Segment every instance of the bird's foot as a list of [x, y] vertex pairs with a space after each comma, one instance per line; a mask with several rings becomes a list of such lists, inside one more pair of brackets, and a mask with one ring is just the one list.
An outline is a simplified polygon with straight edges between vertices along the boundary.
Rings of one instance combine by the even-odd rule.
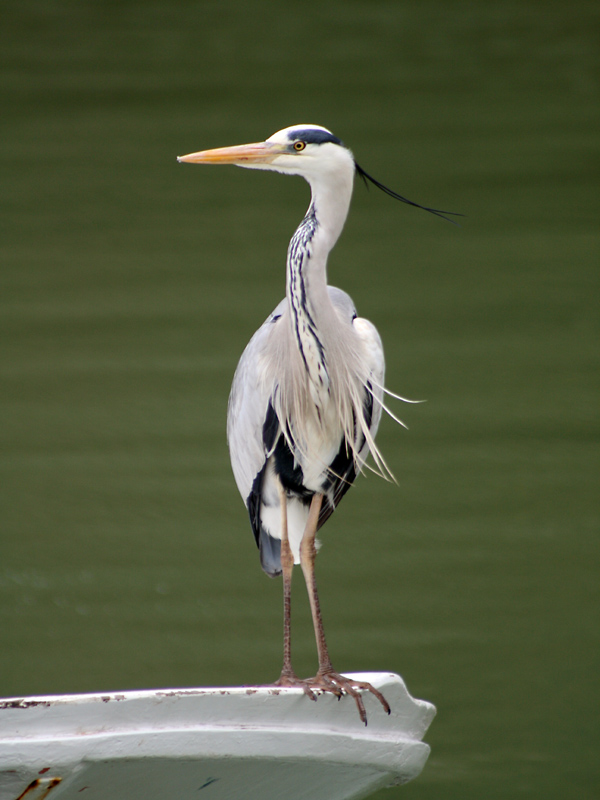
[[323, 692], [331, 692], [340, 699], [344, 694], [348, 694], [355, 700], [361, 721], [367, 726], [367, 716], [361, 693], [366, 690], [373, 694], [380, 702], [387, 714], [391, 711], [390, 707], [384, 696], [368, 682], [358, 681], [340, 674], [330, 669], [318, 671], [316, 676], [301, 682], [305, 687], [305, 693], [308, 689], [314, 696], [314, 691]]
[[279, 679], [272, 684], [273, 686], [280, 687], [295, 687], [302, 688], [304, 692], [311, 700], [316, 701], [317, 697], [310, 687], [309, 685], [310, 681], [299, 679], [293, 671], [284, 669], [281, 674]]

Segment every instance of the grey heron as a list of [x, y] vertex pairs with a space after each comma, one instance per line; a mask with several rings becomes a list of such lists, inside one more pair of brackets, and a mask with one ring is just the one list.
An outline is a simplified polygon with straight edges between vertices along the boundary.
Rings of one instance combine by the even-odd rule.
[[[379, 471], [390, 473], [374, 441], [384, 406], [384, 353], [378, 332], [370, 322], [358, 316], [351, 298], [340, 289], [327, 286], [327, 258], [341, 232], [348, 213], [355, 172], [397, 199], [441, 216], [448, 212], [417, 205], [379, 183], [358, 166], [350, 150], [325, 127], [300, 123], [277, 132], [264, 142], [207, 150], [179, 157], [181, 163], [228, 164], [301, 176], [308, 181], [313, 195], [307, 212], [290, 241], [287, 255], [286, 296], [249, 341], [235, 372], [229, 401], [227, 430], [231, 461], [236, 483], [249, 512], [263, 570], [270, 576], [283, 575], [284, 613], [283, 668], [277, 686], [300, 686], [312, 700], [318, 691], [354, 697], [362, 721], [367, 722], [361, 691], [371, 691], [389, 714], [389, 703], [371, 684], [353, 680], [334, 671], [326, 644], [315, 577], [316, 535], [364, 467], [369, 451]], [[318, 670], [314, 678], [300, 680], [292, 669], [290, 624], [292, 568], [300, 563], [309, 595], [318, 653]]]

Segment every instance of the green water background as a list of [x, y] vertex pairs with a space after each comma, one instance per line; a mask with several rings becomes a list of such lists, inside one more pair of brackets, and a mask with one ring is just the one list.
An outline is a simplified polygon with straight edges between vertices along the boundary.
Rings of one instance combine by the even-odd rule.
[[[387, 799], [597, 798], [599, 775], [598, 498], [599, 97], [598, 42], [600, 7], [594, 2], [460, 2], [432, 0], [283, 3], [26, 1], [3, 3], [0, 288], [0, 696], [158, 687], [265, 683], [278, 676], [281, 657], [281, 584], [262, 575], [246, 515], [231, 476], [223, 428], [232, 371], [248, 338], [283, 295], [286, 244], [309, 200], [305, 183], [271, 174], [176, 165], [177, 153], [261, 139], [294, 122], [324, 123], [349, 144], [367, 171], [417, 201], [468, 214], [460, 229], [357, 185], [347, 228], [330, 259], [330, 281], [349, 290], [362, 314], [376, 322], [386, 347], [389, 388], [428, 403], [394, 407], [411, 431], [384, 419], [378, 439], [399, 484], [361, 479], [324, 530], [318, 569], [329, 647], [338, 670], [397, 670], [415, 696], [435, 702], [439, 713], [427, 736], [433, 754], [418, 781], [380, 794]], [[295, 667], [303, 675], [317, 666], [308, 609], [298, 575], [294, 611]]]

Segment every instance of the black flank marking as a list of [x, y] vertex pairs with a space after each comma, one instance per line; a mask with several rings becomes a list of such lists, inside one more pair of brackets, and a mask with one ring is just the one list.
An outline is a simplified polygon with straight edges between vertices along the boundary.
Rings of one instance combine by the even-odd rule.
[[[345, 439], [341, 444], [338, 453], [330, 465], [330, 475], [323, 488], [324, 492], [332, 489], [333, 503], [326, 494], [324, 499], [319, 518], [318, 526], [319, 528], [326, 522], [357, 477], [357, 471], [351, 449]], [[374, 402], [372, 394], [372, 385], [368, 382], [362, 408], [363, 417], [367, 427], [371, 427]], [[357, 445], [357, 450], [361, 450], [365, 443], [365, 436], [354, 421], [354, 435], [356, 440], [360, 430], [360, 441]]]
[[[246, 500], [247, 507], [253, 532], [257, 546], [260, 546], [261, 532], [262, 526], [260, 516], [260, 512], [262, 500], [262, 488], [267, 462], [265, 458], [265, 462], [255, 477], [252, 486], [251, 490]], [[271, 453], [279, 430], [279, 422], [271, 403], [269, 403], [263, 426], [263, 443], [266, 453]]]
[[251, 491], [246, 501], [250, 522], [257, 546], [259, 548], [261, 567], [270, 577], [275, 577], [281, 574], [280, 540], [273, 537], [264, 529], [260, 517], [260, 513], [262, 502], [262, 486], [267, 463], [254, 479]]
[[[371, 429], [374, 402], [372, 384], [367, 381], [365, 396], [362, 408], [363, 418], [368, 429]], [[363, 436], [363, 445], [365, 440], [364, 435]]]
[[260, 514], [262, 487], [266, 467], [266, 463], [261, 470], [256, 476], [252, 485], [251, 491], [246, 500], [251, 526], [258, 547], [260, 543], [260, 537], [261, 525]]
[[263, 443], [267, 453], [271, 453], [275, 440], [277, 434], [279, 430], [279, 421], [270, 401], [269, 403], [263, 426]]
[[328, 520], [343, 497], [353, 483], [356, 477], [356, 469], [351, 451], [345, 439], [341, 443], [338, 453], [330, 465], [330, 475], [323, 487], [324, 492], [332, 491], [333, 498], [330, 500], [328, 494], [325, 495], [319, 516], [318, 529]]
[[301, 467], [295, 463], [294, 456], [285, 438], [282, 434], [278, 440], [273, 453], [275, 460], [275, 471], [279, 478], [285, 490], [307, 503], [309, 503], [314, 493], [306, 489], [303, 483], [303, 473]]

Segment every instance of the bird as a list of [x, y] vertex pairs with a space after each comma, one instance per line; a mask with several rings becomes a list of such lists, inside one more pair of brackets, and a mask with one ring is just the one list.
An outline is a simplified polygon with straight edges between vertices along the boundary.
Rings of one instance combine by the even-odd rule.
[[[239, 361], [232, 383], [227, 416], [227, 435], [233, 474], [248, 512], [264, 572], [271, 577], [283, 575], [283, 671], [274, 686], [300, 686], [313, 701], [321, 692], [354, 698], [361, 721], [368, 722], [362, 693], [371, 692], [389, 715], [391, 707], [381, 693], [368, 682], [355, 680], [334, 670], [325, 637], [315, 575], [318, 530], [327, 521], [364, 467], [371, 452], [376, 472], [394, 478], [374, 440], [385, 405], [385, 363], [381, 339], [373, 323], [359, 316], [349, 294], [327, 283], [327, 258], [341, 233], [348, 214], [355, 174], [395, 198], [449, 220], [448, 213], [412, 202], [373, 178], [358, 165], [350, 149], [327, 128], [313, 124], [298, 124], [284, 128], [262, 142], [205, 150], [178, 157], [180, 163], [230, 165], [300, 176], [308, 182], [312, 193], [308, 209], [289, 243], [286, 265], [286, 295], [252, 337]], [[293, 566], [301, 565], [308, 593], [317, 647], [318, 669], [314, 678], [300, 679], [293, 670], [291, 656], [291, 590]]]

